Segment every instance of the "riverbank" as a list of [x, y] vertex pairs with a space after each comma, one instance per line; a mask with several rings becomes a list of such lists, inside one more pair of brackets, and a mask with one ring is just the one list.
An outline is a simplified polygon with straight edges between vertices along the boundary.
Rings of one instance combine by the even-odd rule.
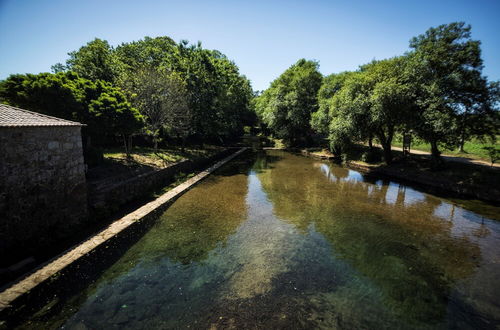
[[[415, 185], [432, 192], [447, 195], [453, 197], [469, 199], [476, 199], [496, 205], [500, 204], [500, 173], [497, 168], [473, 163], [468, 164], [460, 162], [446, 161], [443, 167], [437, 170], [433, 167], [429, 158], [424, 155], [413, 155], [408, 158], [402, 156], [402, 153], [395, 151], [395, 161], [390, 165], [381, 162], [373, 163], [366, 163], [351, 155], [351, 159], [343, 163], [345, 167], [362, 172], [366, 175], [392, 179]], [[297, 152], [304, 156], [319, 159], [330, 160], [334, 158], [333, 154], [317, 149], [304, 149]], [[296, 153], [297, 150], [290, 150]]]
[[360, 171], [367, 175], [384, 177], [418, 185], [428, 190], [439, 193], [461, 198], [476, 199], [497, 205], [500, 204], [500, 176], [497, 170], [483, 166], [469, 165], [458, 163], [448, 162], [444, 169], [436, 170], [432, 169], [430, 162], [425, 159], [415, 157], [410, 159], [396, 161], [390, 165], [373, 165], [358, 161], [348, 161], [345, 165], [346, 167]]

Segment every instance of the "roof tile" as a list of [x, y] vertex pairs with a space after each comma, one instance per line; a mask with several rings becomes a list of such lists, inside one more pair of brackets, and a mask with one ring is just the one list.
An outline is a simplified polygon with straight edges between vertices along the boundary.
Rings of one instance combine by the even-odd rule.
[[71, 121], [50, 116], [26, 110], [0, 103], [0, 127], [23, 127], [28, 126], [32, 127], [47, 126], [84, 126], [80, 123]]

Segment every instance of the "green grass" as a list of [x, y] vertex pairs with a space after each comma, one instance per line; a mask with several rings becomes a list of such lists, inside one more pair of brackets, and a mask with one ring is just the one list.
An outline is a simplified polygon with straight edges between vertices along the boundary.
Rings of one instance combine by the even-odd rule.
[[153, 148], [143, 147], [134, 147], [131, 152], [131, 158], [127, 159], [126, 155], [123, 149], [115, 148], [104, 150], [104, 158], [107, 159], [116, 160], [139, 163], [139, 164], [158, 167], [164, 167], [170, 164], [178, 162], [187, 159], [192, 159], [210, 155], [219, 149], [217, 147], [209, 146], [202, 148], [186, 148], [182, 152], [180, 148], [162, 149], [157, 149], [156, 152]]
[[[489, 143], [485, 143], [475, 139], [470, 140], [465, 142], [464, 147], [465, 153], [459, 152], [458, 149], [452, 149], [454, 150], [447, 149], [443, 146], [440, 146], [440, 150], [443, 155], [448, 155], [462, 157], [485, 160], [486, 161], [490, 161], [490, 159], [487, 151], [482, 148], [487, 147], [495, 146], [500, 149], [500, 145], [498, 143], [494, 144]], [[414, 137], [411, 146], [411, 150], [417, 150], [430, 152], [431, 149], [430, 144]], [[399, 147], [403, 146], [401, 136], [396, 136], [392, 144], [394, 146]]]

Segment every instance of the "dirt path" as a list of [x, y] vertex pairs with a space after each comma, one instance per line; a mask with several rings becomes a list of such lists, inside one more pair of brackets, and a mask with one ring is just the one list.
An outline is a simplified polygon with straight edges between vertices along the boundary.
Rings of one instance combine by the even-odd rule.
[[[442, 155], [442, 158], [448, 161], [458, 162], [468, 164], [473, 164], [492, 167], [491, 166], [489, 162], [482, 160], [463, 157], [454, 156], [448, 155]], [[411, 154], [426, 155], [430, 155], [430, 152], [423, 151], [419, 150], [411, 150], [410, 152]], [[403, 151], [403, 148], [392, 146], [392, 150], [401, 151]], [[494, 168], [498, 169], [500, 168], [500, 164], [493, 164]]]

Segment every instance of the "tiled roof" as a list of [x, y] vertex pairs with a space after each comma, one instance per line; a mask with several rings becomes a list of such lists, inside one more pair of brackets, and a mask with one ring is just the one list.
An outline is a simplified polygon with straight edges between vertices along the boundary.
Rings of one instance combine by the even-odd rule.
[[28, 126], [32, 127], [43, 126], [84, 126], [80, 123], [66, 120], [42, 114], [25, 110], [8, 105], [0, 103], [0, 127], [21, 127]]

